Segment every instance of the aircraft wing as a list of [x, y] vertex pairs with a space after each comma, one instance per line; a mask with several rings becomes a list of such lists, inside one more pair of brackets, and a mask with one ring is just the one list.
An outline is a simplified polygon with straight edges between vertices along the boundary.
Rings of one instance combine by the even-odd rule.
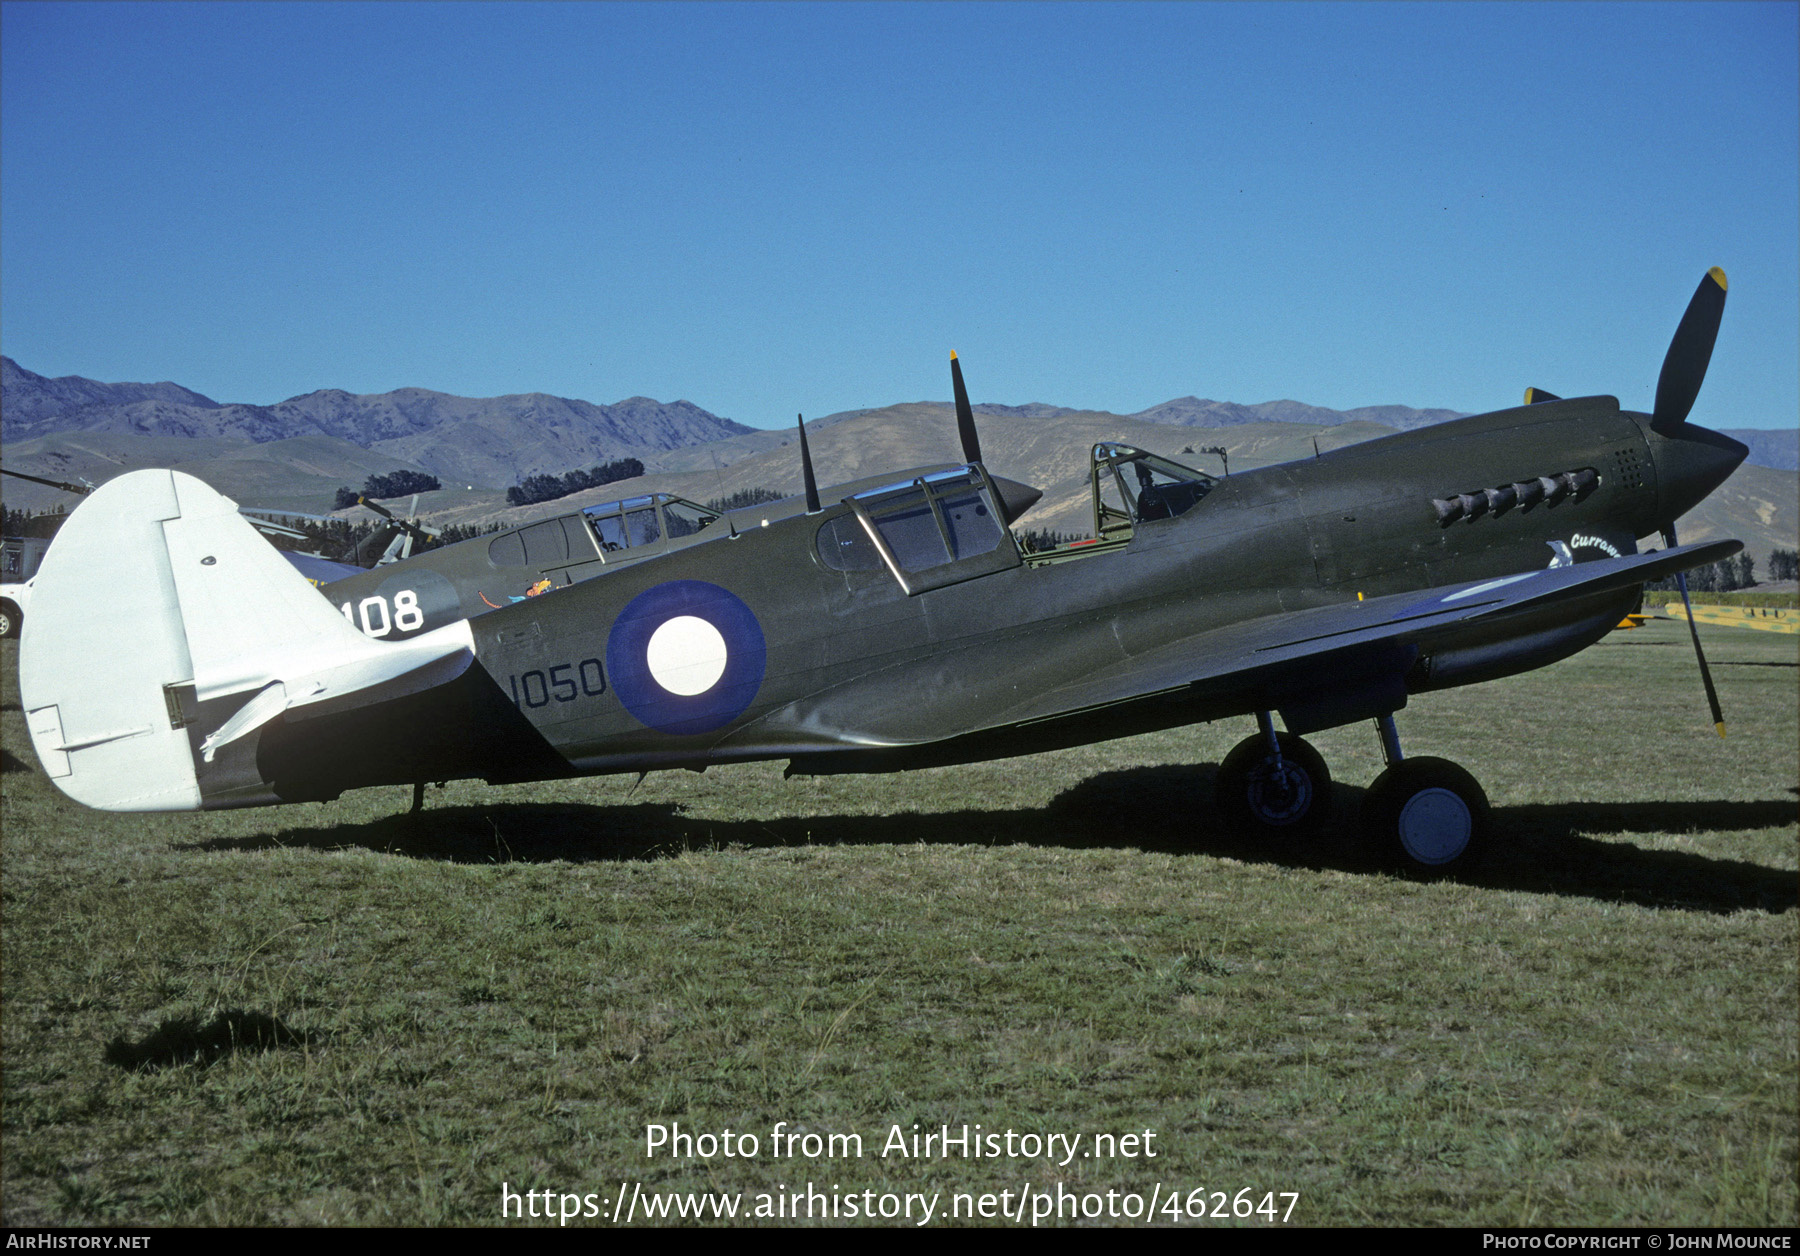
[[[1735, 554], [1741, 542], [1718, 541], [1277, 614], [1205, 628], [1173, 621], [1163, 636], [1131, 640], [1111, 619], [1033, 629], [898, 663], [768, 714], [758, 733], [771, 741], [783, 732], [841, 750], [903, 751], [922, 762], [959, 761], [954, 746], [927, 753], [927, 744], [1009, 736], [1031, 726], [1090, 716], [1114, 720], [1106, 737], [1257, 709], [1279, 710], [1291, 731], [1305, 732], [1363, 719], [1371, 708], [1397, 711], [1422, 684], [1413, 664], [1428, 656], [1436, 669], [1423, 689], [1508, 674], [1523, 651], [1535, 667], [1574, 652], [1617, 624], [1620, 599], [1647, 581]], [[805, 757], [804, 771], [832, 770], [827, 751]], [[894, 702], [898, 691], [933, 694], [932, 702]], [[1168, 710], [1138, 720], [1131, 707], [1160, 706]]]
[[1038, 694], [999, 715], [1004, 723], [1019, 723], [1183, 689], [1224, 690], [1263, 689], [1273, 707], [1281, 696], [1312, 688], [1326, 693], [1349, 677], [1396, 666], [1402, 674], [1418, 655], [1509, 642], [1545, 629], [1561, 610], [1738, 553], [1743, 544], [1732, 539], [1532, 571], [1509, 576], [1268, 616], [1179, 637]]

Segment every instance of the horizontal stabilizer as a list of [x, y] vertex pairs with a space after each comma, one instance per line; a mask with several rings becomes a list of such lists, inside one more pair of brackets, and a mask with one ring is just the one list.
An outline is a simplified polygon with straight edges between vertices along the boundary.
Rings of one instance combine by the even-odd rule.
[[[239, 515], [234, 504], [192, 476], [150, 469], [115, 478], [83, 502], [65, 524], [39, 572], [20, 650], [20, 689], [35, 748], [55, 782], [74, 799], [95, 808], [124, 811], [197, 809], [207, 805], [198, 764], [285, 712], [292, 718], [379, 702], [446, 682], [466, 669], [474, 655], [466, 620], [396, 644], [372, 640], [356, 630]], [[218, 701], [234, 712], [196, 747], [188, 732], [196, 705]]]

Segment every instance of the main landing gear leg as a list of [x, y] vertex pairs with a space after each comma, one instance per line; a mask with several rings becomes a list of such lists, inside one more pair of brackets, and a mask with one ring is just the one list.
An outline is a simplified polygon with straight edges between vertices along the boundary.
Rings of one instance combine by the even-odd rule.
[[1362, 804], [1362, 825], [1373, 850], [1384, 861], [1435, 876], [1465, 871], [1476, 864], [1485, 851], [1489, 805], [1481, 786], [1467, 771], [1451, 761], [1435, 757], [1403, 758], [1392, 714], [1375, 720], [1388, 767], [1371, 785]]
[[1294, 838], [1312, 836], [1330, 815], [1330, 775], [1323, 759], [1313, 747], [1295, 735], [1276, 732], [1271, 712], [1258, 711], [1259, 732], [1234, 748], [1221, 764], [1216, 785], [1217, 806], [1229, 826], [1262, 830]]

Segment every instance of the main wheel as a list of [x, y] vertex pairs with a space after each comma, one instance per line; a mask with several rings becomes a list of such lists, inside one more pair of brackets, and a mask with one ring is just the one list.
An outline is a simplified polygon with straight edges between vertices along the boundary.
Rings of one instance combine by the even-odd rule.
[[1485, 851], [1489, 803], [1479, 784], [1463, 767], [1442, 758], [1424, 757], [1401, 761], [1384, 771], [1371, 786], [1364, 799], [1362, 816], [1365, 833], [1375, 853], [1386, 862], [1435, 876], [1462, 872], [1477, 864]]
[[11, 638], [17, 635], [20, 630], [22, 619], [16, 606], [9, 600], [0, 600], [0, 638]]
[[1219, 811], [1228, 824], [1242, 828], [1256, 828], [1298, 837], [1313, 835], [1329, 816], [1331, 779], [1324, 760], [1310, 744], [1291, 734], [1278, 733], [1281, 753], [1279, 767], [1265, 736], [1257, 734], [1240, 743], [1224, 759], [1217, 778], [1216, 795]]

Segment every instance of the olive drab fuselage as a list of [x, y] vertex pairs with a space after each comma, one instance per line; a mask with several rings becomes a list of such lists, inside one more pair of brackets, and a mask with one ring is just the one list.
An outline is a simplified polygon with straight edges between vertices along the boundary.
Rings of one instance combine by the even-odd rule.
[[1608, 593], [1569, 624], [1566, 610], [1513, 652], [1463, 642], [1434, 654], [1369, 652], [1365, 677], [1334, 667], [1246, 667], [1210, 683], [1136, 684], [1134, 660], [1159, 661], [1213, 631], [1335, 606], [1637, 552], [1637, 539], [1706, 494], [1737, 463], [1728, 443], [1696, 427], [1674, 440], [1602, 397], [1545, 403], [1437, 425], [1218, 480], [1193, 471], [1193, 490], [1130, 502], [1128, 535], [1035, 556], [1018, 552], [995, 483], [979, 465], [890, 476], [888, 484], [832, 496], [818, 513], [792, 512], [679, 551], [490, 610], [470, 620], [476, 662], [455, 683], [385, 704], [378, 717], [332, 716], [274, 724], [200, 782], [214, 805], [333, 796], [346, 787], [474, 775], [496, 781], [761, 759], [790, 759], [797, 771], [883, 770], [1020, 752], [1277, 707], [1295, 724], [1392, 712], [1409, 693], [1537, 666], [1592, 642], [1633, 594]]

